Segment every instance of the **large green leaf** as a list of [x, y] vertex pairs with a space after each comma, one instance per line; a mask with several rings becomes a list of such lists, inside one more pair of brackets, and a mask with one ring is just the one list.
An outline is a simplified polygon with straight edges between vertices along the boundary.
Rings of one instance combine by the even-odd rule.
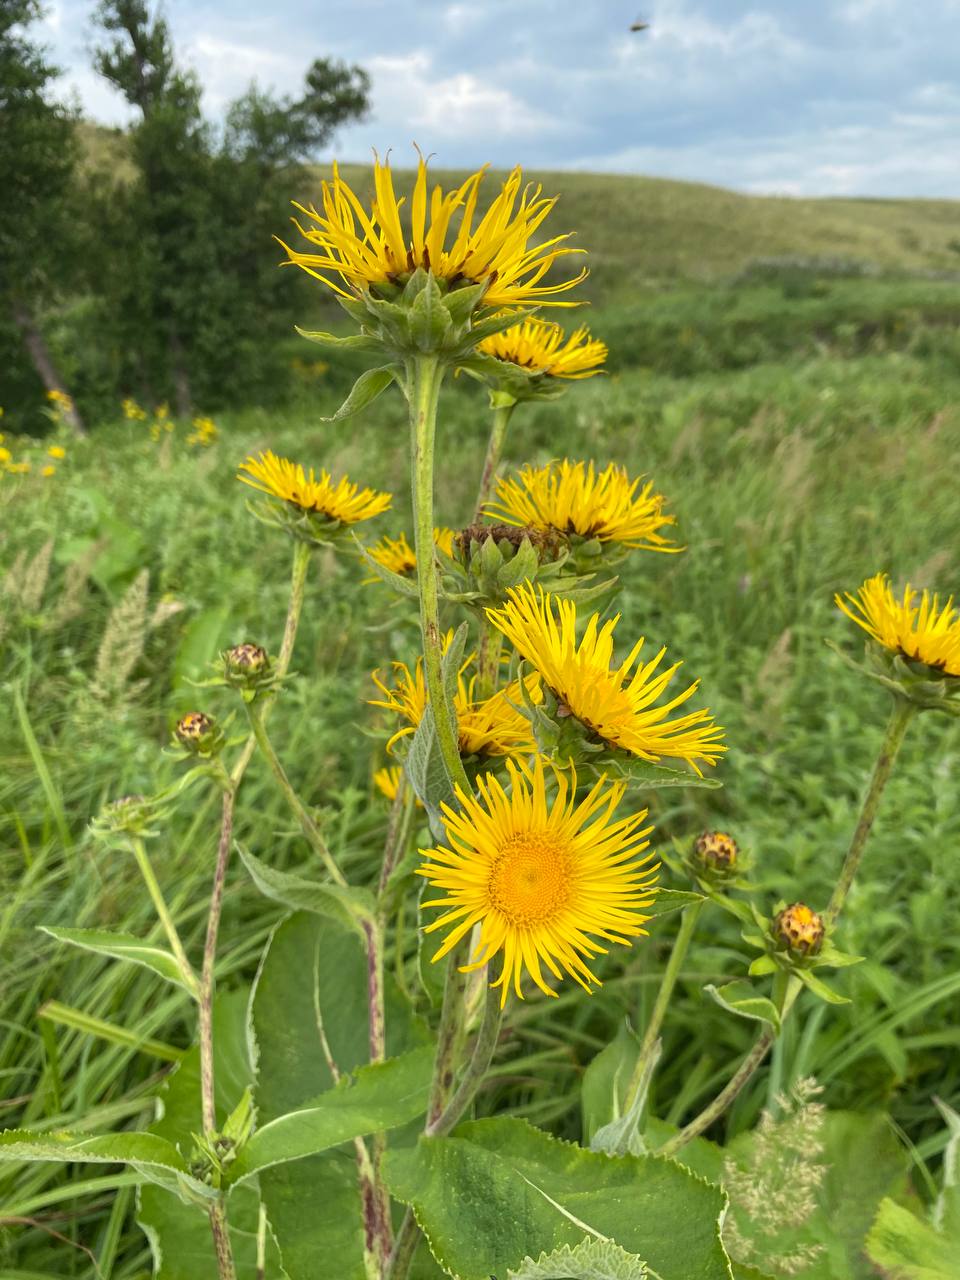
[[320, 419], [326, 422], [335, 422], [354, 415], [372, 403], [396, 379], [397, 373], [395, 366], [383, 366], [379, 368], [367, 370], [358, 377], [346, 399], [332, 416]]
[[[318, 1094], [335, 1086], [320, 1042], [319, 1025], [340, 1073], [348, 1074], [367, 1062], [369, 1049], [366, 1021], [367, 960], [358, 936], [332, 922], [300, 912], [276, 927], [260, 968], [251, 1005], [251, 1030], [258, 1058], [255, 1097], [261, 1127], [316, 1100]], [[258, 1180], [288, 1280], [316, 1280], [320, 1258], [324, 1272], [341, 1280], [365, 1280], [362, 1224], [354, 1154], [350, 1146], [262, 1170]], [[429, 1032], [415, 1017], [390, 978], [386, 983], [387, 1050], [393, 1057], [429, 1043]]]
[[447, 1138], [421, 1138], [415, 1149], [388, 1151], [385, 1172], [392, 1194], [413, 1207], [440, 1264], [463, 1280], [484, 1280], [520, 1265], [525, 1258], [579, 1242], [587, 1235], [600, 1240], [609, 1239], [642, 1258], [664, 1280], [730, 1280], [729, 1262], [719, 1240], [719, 1219], [725, 1204], [724, 1194], [673, 1162], [653, 1157], [609, 1157], [562, 1142], [518, 1119], [504, 1118], [466, 1123]]
[[353, 1138], [398, 1127], [423, 1114], [426, 1109], [435, 1053], [432, 1045], [415, 1049], [397, 1058], [360, 1068], [351, 1076], [342, 1078], [337, 1087], [322, 1094], [312, 1103], [268, 1122], [257, 1130], [234, 1165], [236, 1180], [244, 1179], [263, 1169], [325, 1151]]
[[296, 874], [272, 868], [238, 844], [239, 855], [257, 887], [265, 896], [294, 910], [304, 910], [334, 919], [364, 937], [363, 920], [372, 921], [376, 909], [371, 891], [357, 887], [346, 887], [307, 879]]
[[631, 790], [640, 790], [682, 787], [717, 789], [723, 786], [722, 781], [698, 774], [691, 769], [679, 769], [624, 755], [617, 755], [616, 758], [606, 759], [597, 770], [625, 781]]
[[871, 1261], [893, 1280], [955, 1280], [960, 1273], [960, 1238], [946, 1236], [894, 1200], [887, 1198], [882, 1201], [875, 1221], [867, 1238], [866, 1251]]
[[162, 978], [188, 991], [179, 966], [173, 954], [160, 946], [141, 940], [130, 934], [96, 929], [39, 926], [41, 930], [57, 940], [112, 958], [129, 961], [149, 969]]
[[175, 1146], [164, 1138], [150, 1132], [126, 1132], [97, 1135], [62, 1132], [36, 1132], [24, 1130], [5, 1130], [0, 1136], [0, 1161], [29, 1161], [128, 1164], [149, 1180], [179, 1194], [188, 1192], [198, 1196], [210, 1196], [210, 1189], [189, 1174], [187, 1164]]
[[588, 1237], [575, 1247], [564, 1246], [548, 1254], [544, 1253], [536, 1260], [527, 1258], [518, 1269], [507, 1272], [507, 1280], [557, 1280], [560, 1276], [565, 1280], [642, 1280], [650, 1275], [643, 1261], [635, 1255], [628, 1253], [612, 1242], [599, 1241]]
[[581, 1086], [582, 1139], [585, 1146], [589, 1147], [598, 1131], [621, 1115], [627, 1087], [639, 1054], [639, 1040], [625, 1021], [620, 1023], [616, 1036], [590, 1063], [584, 1073]]
[[[154, 1259], [156, 1280], [218, 1280], [218, 1271], [207, 1214], [197, 1207], [180, 1201], [151, 1185], [140, 1190], [138, 1220], [149, 1240]], [[247, 993], [243, 990], [218, 997], [214, 1010], [215, 1090], [218, 1124], [222, 1124], [251, 1082], [245, 1029]], [[193, 1147], [193, 1134], [201, 1130], [199, 1054], [194, 1046], [168, 1078], [162, 1097], [162, 1114], [152, 1127], [152, 1133], [175, 1145], [188, 1157]], [[242, 1186], [230, 1195], [227, 1207], [232, 1247], [239, 1277], [256, 1275], [256, 1239], [259, 1213], [258, 1198], [252, 1186]], [[266, 1280], [281, 1280], [277, 1249], [268, 1235]]]

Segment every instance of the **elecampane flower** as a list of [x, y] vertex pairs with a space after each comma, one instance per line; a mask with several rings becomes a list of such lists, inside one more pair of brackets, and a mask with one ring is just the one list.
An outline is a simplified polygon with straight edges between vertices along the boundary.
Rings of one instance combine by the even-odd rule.
[[645, 934], [643, 909], [654, 901], [657, 864], [651, 865], [645, 810], [617, 819], [614, 814], [625, 788], [602, 777], [578, 805], [575, 772], [556, 771], [556, 795], [548, 800], [544, 763], [538, 756], [534, 765], [507, 763], [511, 784], [509, 794], [492, 774], [478, 781], [479, 799], [458, 789], [459, 811], [442, 806], [449, 845], [421, 851], [427, 862], [417, 870], [443, 895], [424, 902], [423, 906], [444, 912], [425, 931], [449, 930], [433, 961], [440, 960], [475, 924], [480, 926], [479, 942], [465, 971], [478, 969], [502, 953], [502, 969], [492, 986], [501, 988], [501, 1007], [512, 987], [519, 999], [524, 968], [540, 990], [555, 997], [543, 968], [557, 980], [569, 975], [588, 992], [601, 983], [589, 965], [594, 955], [607, 953], [606, 941], [629, 946], [632, 939]]
[[[412, 576], [416, 569], [417, 564], [415, 551], [410, 545], [405, 534], [402, 531], [398, 538], [383, 537], [374, 545], [367, 548], [368, 554], [375, 560], [389, 570], [401, 576]], [[434, 544], [448, 555], [452, 555], [454, 535], [454, 531], [447, 528], [434, 528]], [[378, 582], [382, 580], [374, 576], [365, 580], [367, 582]]]
[[599, 472], [592, 463], [563, 459], [538, 468], [526, 465], [516, 478], [502, 478], [497, 485], [497, 500], [485, 508], [486, 513], [513, 525], [548, 529], [621, 544], [627, 547], [669, 552], [682, 551], [659, 531], [674, 524], [676, 518], [663, 512], [664, 496], [653, 492], [652, 481], [642, 486], [643, 476], [631, 480], [625, 468], [612, 463]]
[[939, 596], [924, 590], [921, 595], [907, 583], [901, 600], [894, 595], [888, 575], [881, 573], [865, 582], [856, 595], [845, 593], [845, 599], [837, 593], [835, 600], [840, 609], [877, 642], [888, 649], [953, 676], [960, 676], [960, 610], [954, 606], [952, 595], [942, 605]]
[[439, 184], [428, 193], [427, 165], [421, 156], [409, 208], [409, 229], [404, 229], [400, 210], [405, 201], [395, 195], [390, 165], [376, 158], [374, 166], [375, 197], [369, 213], [333, 164], [333, 180], [322, 184], [321, 208], [294, 205], [308, 220], [305, 226], [295, 218], [294, 225], [320, 252], [299, 252], [282, 243], [291, 262], [347, 298], [377, 285], [400, 283], [421, 267], [452, 288], [486, 282], [483, 306], [512, 306], [529, 303], [569, 306], [577, 304], [557, 301], [551, 296], [571, 289], [587, 275], [585, 269], [572, 279], [548, 285], [540, 283], [556, 260], [581, 251], [565, 245], [568, 234], [532, 243], [557, 200], [541, 196], [540, 186], [523, 186], [520, 168], [513, 169], [484, 215], [477, 220], [477, 205], [485, 168], [473, 174], [458, 187], [444, 194]]
[[321, 471], [317, 477], [311, 467], [307, 474], [302, 466], [268, 451], [256, 457], [249, 456], [241, 466], [238, 479], [263, 493], [291, 504], [306, 512], [314, 513], [344, 524], [353, 524], [379, 515], [390, 507], [392, 499], [390, 494], [360, 487], [344, 477], [335, 482], [327, 471]]
[[583, 325], [567, 337], [561, 325], [531, 317], [507, 329], [482, 340], [477, 347], [479, 351], [505, 362], [556, 378], [581, 379], [591, 377], [599, 373], [608, 353], [606, 344], [590, 337], [589, 330]]
[[487, 609], [486, 616], [534, 667], [563, 706], [601, 742], [655, 763], [665, 756], [688, 761], [699, 774], [699, 761], [713, 765], [726, 749], [720, 742], [724, 732], [705, 709], [671, 717], [672, 713], [692, 696], [700, 682], [695, 681], [664, 703], [659, 703], [681, 663], [661, 669], [665, 647], [646, 663], [638, 662], [645, 639], [641, 638], [619, 666], [613, 664], [613, 638], [619, 615], [600, 626], [599, 613], [591, 615], [581, 641], [577, 642], [577, 605], [528, 585], [508, 591], [508, 601], [501, 609]]
[[[470, 670], [475, 660], [475, 654], [468, 654], [460, 668], [454, 700], [460, 754], [465, 757], [476, 755], [497, 756], [532, 754], [536, 749], [529, 720], [516, 708], [523, 697], [518, 681], [514, 681], [484, 700], [476, 697], [477, 675]], [[389, 751], [400, 738], [413, 734], [422, 719], [427, 703], [427, 693], [422, 658], [418, 658], [412, 672], [405, 663], [393, 662], [394, 684], [391, 688], [375, 670], [371, 677], [384, 697], [369, 702], [401, 715], [406, 722], [386, 743]], [[533, 703], [540, 701], [539, 679], [534, 673], [524, 678], [527, 695]], [[451, 638], [449, 632], [443, 648]]]

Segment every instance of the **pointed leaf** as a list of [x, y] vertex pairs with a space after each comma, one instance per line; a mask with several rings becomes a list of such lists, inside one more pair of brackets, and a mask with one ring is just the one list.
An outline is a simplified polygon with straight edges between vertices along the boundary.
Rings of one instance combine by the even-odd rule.
[[824, 981], [818, 977], [810, 969], [796, 968], [795, 973], [811, 992], [826, 1002], [832, 1004], [845, 1004], [850, 1003], [849, 998], [838, 993]]
[[342, 887], [338, 885], [310, 880], [293, 873], [278, 870], [269, 866], [238, 844], [238, 853], [256, 886], [265, 896], [294, 910], [303, 910], [334, 919], [365, 938], [364, 923], [374, 920], [375, 901], [371, 891], [358, 887]]
[[605, 759], [602, 765], [595, 766], [612, 777], [626, 780], [631, 790], [656, 789], [670, 787], [689, 787], [705, 789], [718, 789], [723, 785], [719, 780], [698, 775], [691, 770], [670, 767], [639, 759], [619, 755], [614, 758]]
[[162, 978], [193, 994], [187, 985], [179, 965], [172, 953], [160, 946], [147, 942], [127, 933], [93, 929], [46, 926], [39, 926], [40, 930], [58, 940], [111, 958], [129, 961], [150, 970]]
[[358, 377], [348, 396], [334, 415], [321, 419], [321, 421], [330, 422], [340, 421], [359, 412], [371, 403], [395, 380], [397, 373], [394, 366], [384, 366], [364, 372]]
[[644, 914], [652, 918], [657, 918], [705, 901], [704, 895], [690, 891], [684, 891], [661, 888], [657, 890], [656, 897], [651, 904], [643, 908]]
[[774, 1003], [766, 997], [757, 994], [751, 984], [745, 980], [737, 980], [718, 987], [708, 983], [704, 989], [721, 1007], [740, 1017], [767, 1023], [779, 1033], [780, 1027], [780, 1015]]
[[361, 335], [340, 336], [322, 331], [309, 331], [296, 327], [296, 332], [302, 337], [319, 345], [349, 349], [378, 354], [383, 353], [383, 343], [373, 336]]
[[559, 1276], [566, 1280], [642, 1280], [650, 1275], [644, 1263], [637, 1255], [628, 1253], [612, 1242], [599, 1241], [588, 1237], [575, 1247], [565, 1246], [548, 1254], [542, 1253], [537, 1261], [527, 1257], [518, 1269], [508, 1271], [506, 1280], [556, 1280]]
[[370, 569], [377, 577], [397, 592], [407, 597], [416, 599], [419, 595], [419, 589], [416, 577], [406, 577], [396, 573], [380, 563], [360, 541], [356, 534], [352, 534], [354, 540], [366, 567]]

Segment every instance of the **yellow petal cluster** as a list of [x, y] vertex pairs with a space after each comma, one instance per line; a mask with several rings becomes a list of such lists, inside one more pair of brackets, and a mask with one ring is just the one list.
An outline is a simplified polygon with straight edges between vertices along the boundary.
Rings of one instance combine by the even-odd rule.
[[603, 342], [592, 338], [586, 326], [579, 327], [568, 338], [561, 325], [534, 317], [530, 317], [506, 330], [483, 339], [477, 346], [478, 351], [512, 364], [553, 377], [575, 380], [591, 377], [599, 373], [608, 353], [608, 348]]
[[392, 499], [390, 494], [360, 487], [344, 477], [335, 482], [327, 471], [321, 471], [317, 477], [312, 468], [306, 473], [301, 465], [267, 451], [257, 457], [249, 456], [241, 466], [238, 479], [265, 494], [289, 503], [305, 512], [313, 513], [344, 524], [354, 524], [379, 515], [390, 507]]
[[421, 851], [427, 862], [417, 870], [443, 895], [422, 904], [444, 912], [425, 931], [448, 930], [434, 961], [441, 958], [476, 925], [480, 926], [479, 940], [466, 971], [477, 969], [502, 954], [502, 969], [493, 986], [501, 988], [501, 1007], [511, 988], [522, 999], [521, 979], [524, 969], [546, 995], [557, 996], [549, 980], [569, 976], [588, 992], [601, 982], [589, 965], [595, 955], [606, 953], [605, 941], [626, 945], [645, 933], [643, 909], [654, 901], [657, 865], [651, 865], [645, 809], [618, 820], [614, 815], [625, 787], [602, 778], [578, 805], [575, 771], [557, 771], [553, 800], [548, 799], [544, 763], [539, 757], [534, 764], [507, 762], [511, 783], [509, 794], [492, 774], [478, 781], [479, 798], [457, 791], [460, 808], [441, 807], [449, 845]]
[[646, 663], [638, 662], [645, 640], [641, 638], [618, 667], [613, 663], [613, 638], [619, 615], [601, 625], [597, 612], [589, 618], [581, 642], [577, 643], [577, 613], [575, 604], [528, 585], [508, 591], [508, 602], [500, 609], [486, 609], [487, 618], [508, 638], [520, 654], [532, 664], [562, 705], [602, 742], [654, 763], [665, 757], [688, 761], [699, 774], [701, 762], [713, 765], [725, 748], [721, 743], [723, 732], [706, 709], [671, 717], [672, 713], [692, 696], [700, 683], [695, 681], [664, 703], [659, 703], [681, 663], [661, 669], [665, 647]]
[[565, 245], [567, 234], [532, 243], [557, 200], [541, 196], [540, 186], [524, 185], [520, 168], [513, 169], [481, 218], [476, 214], [485, 167], [446, 194], [438, 184], [428, 193], [427, 165], [421, 156], [409, 206], [409, 225], [405, 228], [400, 214], [405, 201], [395, 195], [390, 164], [374, 158], [375, 197], [368, 212], [334, 164], [332, 181], [322, 183], [321, 207], [295, 205], [307, 221], [292, 220], [299, 231], [320, 252], [300, 252], [282, 243], [289, 261], [348, 298], [377, 285], [400, 282], [420, 267], [451, 287], [487, 283], [483, 306], [576, 305], [552, 298], [578, 284], [586, 275], [585, 269], [572, 279], [548, 285], [541, 283], [550, 267], [561, 258], [580, 251]]
[[907, 583], [901, 600], [894, 595], [888, 575], [881, 573], [863, 583], [856, 595], [845, 593], [845, 599], [837, 593], [835, 600], [839, 608], [883, 647], [953, 676], [960, 676], [960, 610], [954, 606], [952, 595], [942, 604], [938, 595], [924, 590], [921, 595]]
[[674, 517], [663, 512], [664, 496], [653, 491], [653, 482], [642, 483], [643, 477], [631, 479], [625, 468], [612, 463], [599, 472], [591, 462], [564, 460], [538, 467], [524, 466], [516, 478], [502, 478], [497, 485], [497, 501], [485, 507], [485, 513], [512, 525], [548, 529], [621, 544], [627, 547], [669, 552], [682, 551], [659, 531], [676, 523]]
[[[412, 576], [416, 570], [416, 554], [402, 531], [397, 539], [385, 536], [372, 546], [367, 548], [368, 554], [382, 566], [401, 576]], [[434, 544], [448, 555], [452, 555], [454, 531], [448, 528], [438, 527], [434, 529]], [[364, 580], [369, 583], [382, 581], [374, 576]]]

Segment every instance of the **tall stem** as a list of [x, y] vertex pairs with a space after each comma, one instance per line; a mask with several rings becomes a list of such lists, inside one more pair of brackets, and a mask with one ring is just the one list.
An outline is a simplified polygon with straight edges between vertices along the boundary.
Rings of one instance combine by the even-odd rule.
[[623, 1108], [624, 1112], [629, 1112], [641, 1087], [649, 1063], [654, 1051], [661, 1026], [702, 909], [702, 902], [695, 902], [682, 913], [681, 923], [666, 967], [663, 974], [655, 1003], [645, 1030], [638, 1058], [629, 1082]]
[[182, 973], [184, 981], [193, 996], [197, 998], [199, 989], [196, 976], [184, 949], [177, 929], [166, 903], [149, 859], [144, 842], [140, 837], [133, 837], [132, 844], [134, 855], [156, 911]]
[[484, 619], [481, 625], [477, 664], [477, 695], [479, 699], [489, 698], [498, 689], [503, 636], [501, 632], [488, 621]]
[[891, 774], [893, 765], [903, 741], [908, 726], [916, 710], [914, 704], [899, 696], [895, 696], [894, 704], [863, 803], [858, 821], [835, 888], [825, 915], [825, 921], [828, 926], [833, 924], [842, 909], [862, 858], [866, 843], [878, 811], [882, 795]]
[[247, 704], [246, 708], [254, 739], [270, 767], [279, 788], [300, 824], [302, 831], [324, 864], [333, 880], [342, 887], [346, 887], [347, 881], [334, 859], [318, 826], [300, 799], [289, 780], [266, 732], [264, 721], [266, 707], [262, 708], [256, 704]]
[[452, 1091], [463, 1038], [465, 976], [460, 971], [460, 966], [466, 961], [469, 944], [469, 935], [456, 944], [449, 956], [438, 1033], [438, 1041], [433, 1078], [427, 1112], [427, 1128], [436, 1121], [443, 1112]]
[[478, 494], [474, 518], [476, 523], [481, 519], [485, 505], [492, 499], [495, 489], [496, 475], [510, 418], [516, 406], [515, 402], [508, 405], [497, 406], [493, 413], [493, 421]]
[[[275, 668], [276, 675], [282, 679], [288, 672], [303, 606], [305, 587], [312, 549], [308, 543], [298, 540], [294, 544], [290, 593], [282, 641]], [[256, 747], [256, 739], [251, 732], [231, 773], [231, 780], [235, 788], [239, 785]], [[276, 698], [272, 696], [262, 705], [262, 714], [265, 720]]]
[[417, 563], [425, 678], [430, 706], [436, 727], [438, 744], [451, 787], [460, 786], [466, 794], [470, 789], [460, 756], [456, 730], [444, 692], [442, 676], [442, 650], [439, 617], [439, 583], [434, 544], [434, 456], [437, 406], [443, 371], [439, 359], [432, 355], [422, 355], [408, 361], [406, 387], [411, 423], [412, 484], [414, 512], [415, 550]]
[[208, 1213], [217, 1261], [219, 1280], [236, 1280], [236, 1271], [229, 1236], [229, 1232], [224, 1201], [221, 1195], [211, 1204]]
[[[881, 798], [909, 723], [916, 709], [912, 704], [898, 696], [888, 722], [849, 848], [824, 917], [828, 927], [833, 925], [844, 905], [864, 853], [866, 843], [877, 814]], [[735, 1100], [766, 1057], [775, 1040], [775, 1032], [769, 1025], [760, 1034], [735, 1074], [718, 1096], [686, 1126], [662, 1147], [659, 1154], [669, 1156], [674, 1154], [718, 1119]], [[801, 981], [792, 974], [787, 983], [780, 1012], [781, 1022], [787, 1017], [802, 987]]]
[[[386, 1038], [383, 957], [383, 921], [379, 918], [365, 925], [367, 949], [369, 1040], [369, 1059], [371, 1063], [382, 1062], [386, 1055]], [[376, 1224], [378, 1237], [376, 1252], [382, 1264], [389, 1258], [393, 1243], [390, 1213], [390, 1200], [382, 1176], [382, 1165], [386, 1147], [386, 1137], [382, 1131], [372, 1134], [372, 1167], [371, 1171], [372, 1193], [375, 1204], [373, 1217]]]

